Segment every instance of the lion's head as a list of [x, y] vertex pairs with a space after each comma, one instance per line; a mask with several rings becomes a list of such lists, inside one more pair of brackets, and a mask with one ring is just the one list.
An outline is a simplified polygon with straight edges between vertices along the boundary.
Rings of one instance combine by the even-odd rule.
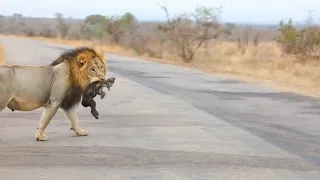
[[83, 91], [86, 89], [89, 83], [105, 79], [107, 72], [107, 64], [105, 60], [103, 51], [96, 47], [92, 48], [86, 47], [82, 47], [80, 48], [72, 49], [61, 54], [56, 60], [51, 63], [53, 66], [63, 62], [69, 63], [70, 70], [71, 74], [70, 79], [76, 85]]
[[90, 83], [101, 80], [104, 80], [106, 76], [106, 64], [101, 61], [100, 60], [100, 59], [95, 58], [94, 61], [89, 62], [85, 65], [83, 65], [88, 67], [83, 67], [84, 71], [86, 71], [87, 77]]
[[79, 103], [81, 99], [82, 94], [87, 87], [88, 87], [89, 83], [97, 81], [106, 77], [107, 71], [107, 64], [104, 59], [104, 55], [103, 51], [97, 48], [82, 47], [80, 48], [72, 49], [62, 53], [56, 60], [51, 63], [51, 67], [57, 65], [61, 63], [68, 63], [70, 70], [69, 82], [70, 80], [70, 88], [68, 92], [63, 100], [61, 104], [61, 108], [68, 109]]

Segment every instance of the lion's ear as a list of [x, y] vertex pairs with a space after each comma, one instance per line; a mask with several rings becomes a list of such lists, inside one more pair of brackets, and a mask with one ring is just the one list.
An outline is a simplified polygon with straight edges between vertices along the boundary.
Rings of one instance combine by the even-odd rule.
[[84, 66], [86, 62], [85, 61], [82, 57], [80, 57], [77, 59], [77, 63], [80, 68]]

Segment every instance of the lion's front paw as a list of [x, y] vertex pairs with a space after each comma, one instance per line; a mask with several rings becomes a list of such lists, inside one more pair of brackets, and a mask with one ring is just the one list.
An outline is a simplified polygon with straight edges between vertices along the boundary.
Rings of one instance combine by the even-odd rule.
[[76, 131], [75, 130], [75, 135], [78, 136], [87, 136], [88, 135], [88, 131], [84, 129], [80, 129]]
[[48, 138], [45, 134], [41, 134], [37, 133], [36, 138], [37, 141], [47, 141], [48, 139]]

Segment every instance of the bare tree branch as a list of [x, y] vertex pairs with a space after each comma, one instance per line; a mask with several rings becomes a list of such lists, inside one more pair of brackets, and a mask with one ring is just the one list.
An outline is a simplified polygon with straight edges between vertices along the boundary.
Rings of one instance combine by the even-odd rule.
[[187, 12], [183, 13], [176, 17], [172, 19], [170, 18], [169, 13], [167, 7], [164, 5], [160, 7], [164, 10], [164, 11], [168, 20], [166, 25], [159, 26], [159, 29], [166, 33], [170, 40], [175, 44], [178, 51], [179, 56], [186, 62], [190, 62], [193, 58], [199, 48], [206, 42], [210, 40], [217, 39], [219, 35], [223, 33], [220, 27], [218, 20], [218, 12], [217, 8], [197, 7], [194, 12]]

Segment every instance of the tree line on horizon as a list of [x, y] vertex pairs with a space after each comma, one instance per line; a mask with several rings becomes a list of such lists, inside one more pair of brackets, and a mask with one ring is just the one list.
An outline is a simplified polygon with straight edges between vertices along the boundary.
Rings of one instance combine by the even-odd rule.
[[167, 6], [160, 6], [162, 9], [166, 18], [166, 22], [139, 22], [135, 16], [129, 12], [120, 15], [106, 16], [99, 14], [88, 15], [84, 20], [75, 20], [71, 18], [65, 18], [62, 13], [56, 13], [54, 19], [37, 19], [25, 17], [22, 14], [16, 13], [11, 16], [0, 16], [0, 33], [22, 35], [31, 37], [36, 36], [51, 38], [58, 38], [76, 40], [100, 41], [102, 43], [110, 43], [132, 49], [139, 55], [146, 54], [152, 57], [162, 58], [164, 53], [171, 53], [176, 55], [185, 62], [191, 62], [195, 57], [200, 48], [203, 52], [214, 51], [214, 44], [225, 42], [229, 42], [236, 43], [238, 50], [245, 53], [247, 46], [253, 46], [258, 47], [260, 42], [274, 42], [281, 47], [283, 53], [310, 59], [320, 59], [319, 53], [320, 41], [320, 29], [318, 24], [312, 21], [312, 17], [308, 17], [308, 21], [304, 26], [298, 27], [293, 24], [293, 20], [283, 21], [279, 22], [278, 27], [258, 27], [247, 25], [237, 25], [233, 23], [222, 23], [220, 20], [222, 9], [218, 7], [197, 6], [192, 12], [185, 12], [171, 17]]

